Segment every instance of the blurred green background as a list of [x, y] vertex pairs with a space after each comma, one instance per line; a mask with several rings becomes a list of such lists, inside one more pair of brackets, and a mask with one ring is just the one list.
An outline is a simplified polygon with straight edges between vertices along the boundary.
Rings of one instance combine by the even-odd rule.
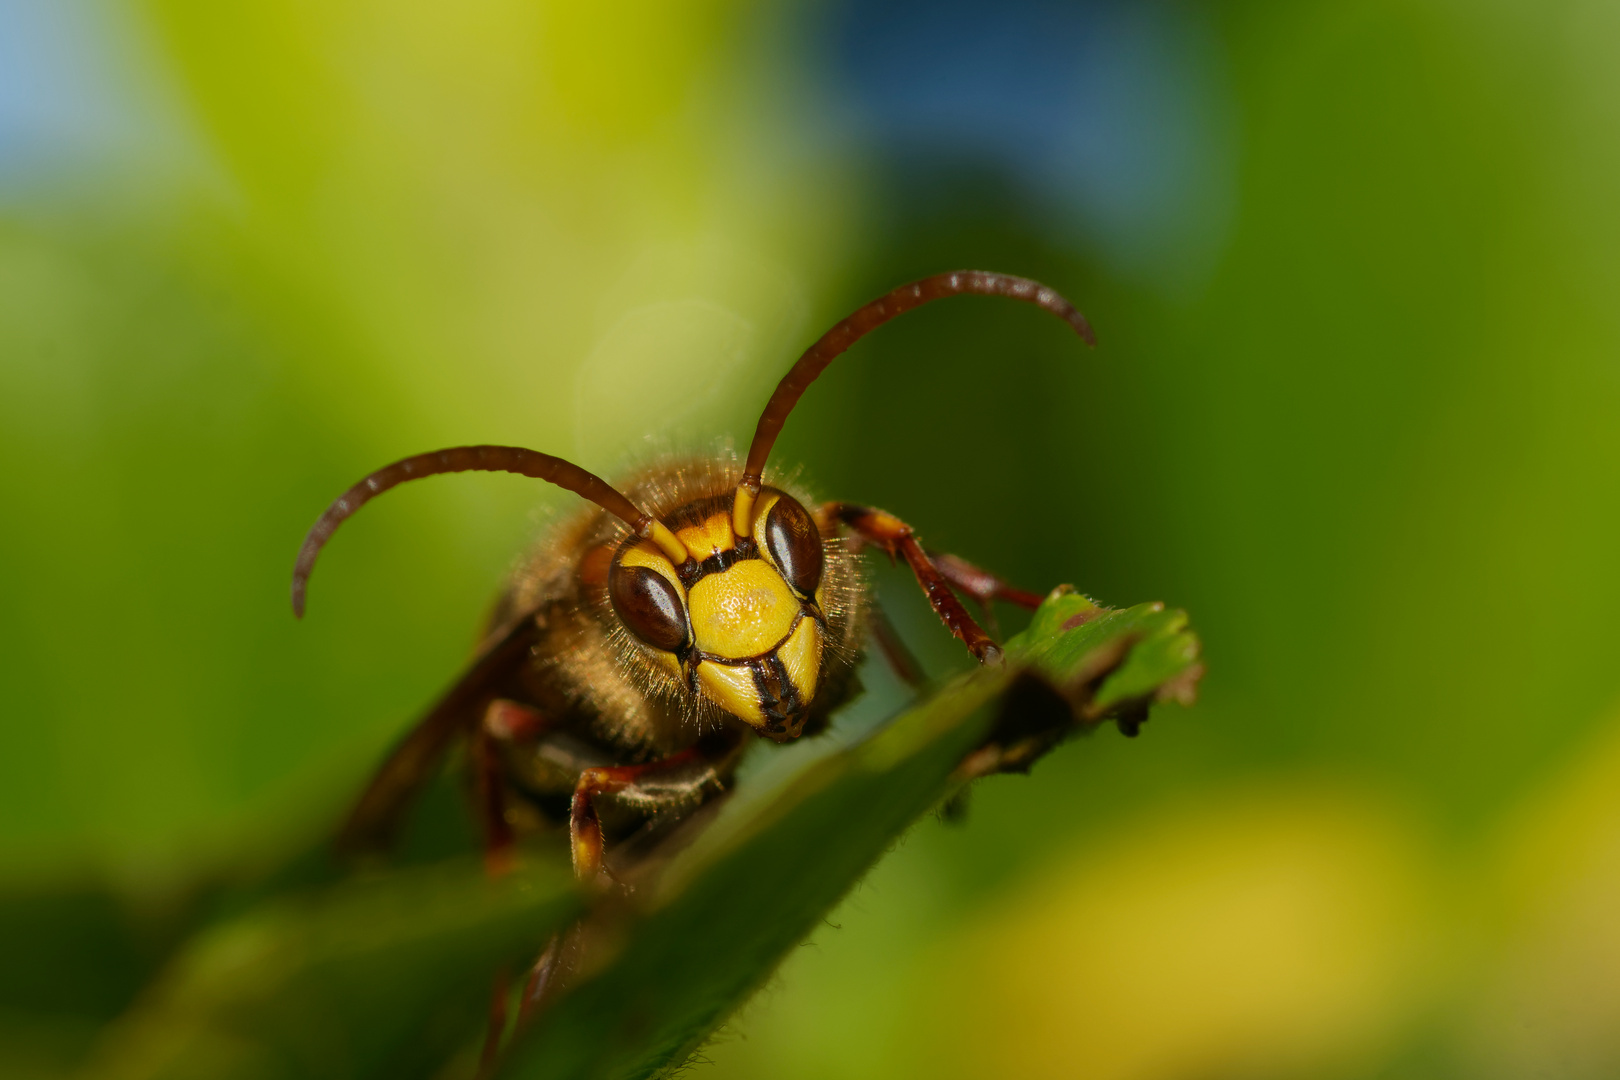
[[[400, 492], [353, 521], [324, 558], [303, 625], [287, 609], [291, 556], [318, 510], [359, 475], [407, 453], [466, 442], [524, 443], [609, 474], [659, 448], [746, 440], [765, 394], [800, 348], [850, 308], [897, 283], [941, 269], [982, 266], [1041, 278], [1075, 299], [1099, 330], [1097, 352], [1017, 304], [955, 300], [888, 327], [827, 373], [789, 425], [778, 453], [823, 494], [891, 508], [928, 539], [1036, 589], [1064, 580], [1110, 604], [1160, 599], [1191, 611], [1210, 663], [1200, 706], [1159, 713], [1134, 743], [1109, 734], [1069, 744], [1033, 772], [979, 785], [966, 824], [921, 823], [707, 1050], [692, 1076], [1599, 1077], [1620, 1074], [1620, 636], [1620, 7], [1602, 0], [1235, 3], [690, 3], [0, 0], [0, 882], [9, 897], [81, 889], [156, 912], [198, 875], [295, 848], [328, 827], [392, 738], [457, 670], [504, 569], [566, 496], [511, 477], [463, 476]], [[72, 1063], [90, 1028], [36, 987], [6, 986], [0, 1004], [0, 1071], [44, 1075]], [[960, 661], [903, 578], [879, 576], [898, 622], [936, 672]], [[8, 900], [6, 940], [28, 940], [42, 913]], [[113, 971], [97, 1007], [113, 1012], [131, 992]]]

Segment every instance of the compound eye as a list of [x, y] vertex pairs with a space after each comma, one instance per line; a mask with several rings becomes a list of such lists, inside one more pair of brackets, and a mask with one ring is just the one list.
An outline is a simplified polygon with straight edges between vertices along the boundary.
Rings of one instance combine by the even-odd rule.
[[764, 530], [765, 543], [772, 561], [793, 590], [801, 597], [808, 598], [814, 595], [822, 575], [824, 555], [820, 535], [811, 516], [797, 500], [784, 493], [777, 498], [767, 515]]
[[673, 652], [688, 640], [687, 618], [679, 596], [673, 585], [658, 573], [645, 567], [627, 567], [615, 562], [609, 575], [608, 590], [613, 608], [624, 625], [639, 639], [657, 649]]

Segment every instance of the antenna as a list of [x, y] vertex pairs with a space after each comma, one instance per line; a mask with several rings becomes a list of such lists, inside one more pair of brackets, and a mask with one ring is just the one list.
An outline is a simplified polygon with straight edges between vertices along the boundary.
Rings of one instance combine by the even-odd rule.
[[733, 529], [739, 537], [751, 532], [753, 504], [761, 488], [764, 467], [782, 427], [805, 390], [835, 358], [869, 332], [900, 315], [935, 299], [964, 294], [999, 296], [1033, 304], [1067, 321], [1088, 346], [1096, 346], [1095, 334], [1082, 314], [1056, 291], [1034, 280], [986, 271], [957, 271], [934, 275], [900, 287], [856, 310], [811, 345], [782, 379], [760, 415], [737, 491], [733, 512]]
[[339, 525], [372, 498], [404, 482], [440, 474], [473, 471], [504, 471], [544, 480], [582, 496], [629, 524], [641, 538], [652, 540], [677, 566], [691, 558], [683, 544], [664, 524], [636, 507], [628, 498], [595, 475], [563, 459], [521, 447], [478, 445], [452, 448], [408, 457], [370, 474], [338, 498], [312, 526], [299, 551], [292, 580], [292, 603], [295, 616], [303, 617], [307, 582], [321, 549]]

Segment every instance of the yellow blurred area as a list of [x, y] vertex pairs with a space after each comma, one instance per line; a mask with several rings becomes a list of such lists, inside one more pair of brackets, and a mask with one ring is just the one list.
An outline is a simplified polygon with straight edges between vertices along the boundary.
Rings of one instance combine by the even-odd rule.
[[1620, 716], [1618, 712], [1566, 772], [1549, 779], [1543, 791], [1511, 818], [1497, 874], [1480, 892], [1498, 905], [1495, 933], [1501, 940], [1488, 977], [1470, 996], [1474, 1000], [1465, 1035], [1471, 1062], [1482, 1077], [1548, 1076], [1590, 1078], [1620, 1076]]
[[1438, 948], [1427, 914], [1432, 888], [1420, 854], [1387, 809], [1346, 793], [1300, 790], [1218, 794], [1110, 838], [1105, 850], [1060, 858], [1056, 867], [975, 920], [975, 925], [933, 951], [916, 978], [931, 1024], [908, 1039], [937, 1076], [1084, 1076], [1110, 1080], [1269, 1074], [1377, 1047], [1418, 995]]
[[[809, 287], [839, 253], [850, 200], [836, 176], [784, 159], [792, 147], [782, 104], [739, 68], [737, 38], [771, 32], [768, 21], [738, 4], [413, 3], [217, 4], [153, 1], [154, 20], [190, 89], [203, 128], [240, 199], [241, 222], [293, 287], [345, 321], [374, 378], [397, 388], [449, 438], [543, 442], [567, 450], [624, 446], [665, 419], [652, 395], [628, 389], [641, 374], [668, 385], [678, 376], [700, 401], [742, 360], [761, 363], [800, 330]], [[613, 362], [584, 364], [592, 379], [621, 379], [612, 395], [589, 387], [579, 417], [569, 379], [593, 351], [604, 348]], [[346, 362], [327, 376], [364, 387]], [[726, 401], [755, 387], [734, 379]], [[676, 353], [644, 347], [667, 336]]]
[[[881, 1007], [867, 1001], [856, 1040], [881, 1050], [886, 1064], [861, 1075], [1088, 1077], [1110, 1080], [1279, 1074], [1379, 1052], [1429, 995], [1454, 946], [1434, 920], [1436, 880], [1428, 853], [1392, 806], [1341, 784], [1210, 791], [1114, 831], [1100, 846], [1052, 853], [1050, 863], [921, 953]], [[711, 1054], [743, 1076], [769, 1061], [798, 1059], [785, 1048], [759, 1044], [803, 1023], [797, 1003], [770, 996], [742, 1022], [745, 1040], [717, 1044]], [[821, 1060], [792, 1074], [810, 1076], [831, 1063]], [[797, 982], [796, 959], [785, 976], [789, 989]]]
[[[775, 985], [707, 1050], [722, 1075], [1016, 1077], [1125, 1080], [1376, 1075], [1391, 1062], [1420, 1061], [1435, 1042], [1479, 1077], [1611, 1077], [1620, 1071], [1620, 745], [1620, 717], [1601, 738], [1514, 809], [1470, 857], [1449, 856], [1428, 835], [1419, 815], [1375, 792], [1338, 781], [1263, 783], [1207, 791], [1150, 812], [1092, 844], [1050, 854], [1048, 865], [1010, 887], [926, 947], [913, 950], [891, 926], [874, 926], [859, 893], [818, 932], [812, 948], [791, 958]], [[907, 900], [903, 870], [873, 875], [885, 909]]]

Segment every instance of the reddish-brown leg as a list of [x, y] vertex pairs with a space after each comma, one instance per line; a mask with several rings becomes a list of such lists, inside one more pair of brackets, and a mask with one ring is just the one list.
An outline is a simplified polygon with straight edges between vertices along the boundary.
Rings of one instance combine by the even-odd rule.
[[970, 596], [986, 609], [992, 601], [1001, 600], [1032, 611], [1039, 607], [1044, 598], [1039, 594], [1015, 588], [993, 574], [956, 556], [946, 553], [928, 552], [929, 557], [940, 571], [960, 593]]
[[903, 557], [912, 570], [935, 612], [951, 633], [960, 640], [981, 663], [996, 663], [1001, 659], [1001, 649], [967, 612], [952, 590], [950, 581], [926, 554], [909, 525], [883, 510], [855, 505], [834, 503], [822, 508], [822, 520], [836, 521], [848, 526], [862, 540], [883, 550], [892, 557]]
[[474, 739], [472, 748], [475, 777], [474, 791], [478, 815], [484, 832], [486, 870], [491, 877], [499, 877], [510, 871], [514, 864], [515, 840], [511, 826], [506, 817], [506, 796], [498, 744], [531, 739], [539, 735], [546, 725], [545, 717], [533, 708], [505, 699], [495, 699], [489, 703]]
[[603, 872], [604, 843], [600, 821], [593, 800], [597, 795], [614, 794], [632, 797], [633, 802], [651, 813], [683, 807], [694, 807], [722, 786], [722, 768], [734, 758], [742, 742], [732, 733], [722, 733], [706, 737], [694, 746], [669, 757], [642, 765], [610, 766], [587, 769], [579, 777], [572, 800], [570, 818], [571, 845], [576, 876], [582, 881], [595, 882]]

